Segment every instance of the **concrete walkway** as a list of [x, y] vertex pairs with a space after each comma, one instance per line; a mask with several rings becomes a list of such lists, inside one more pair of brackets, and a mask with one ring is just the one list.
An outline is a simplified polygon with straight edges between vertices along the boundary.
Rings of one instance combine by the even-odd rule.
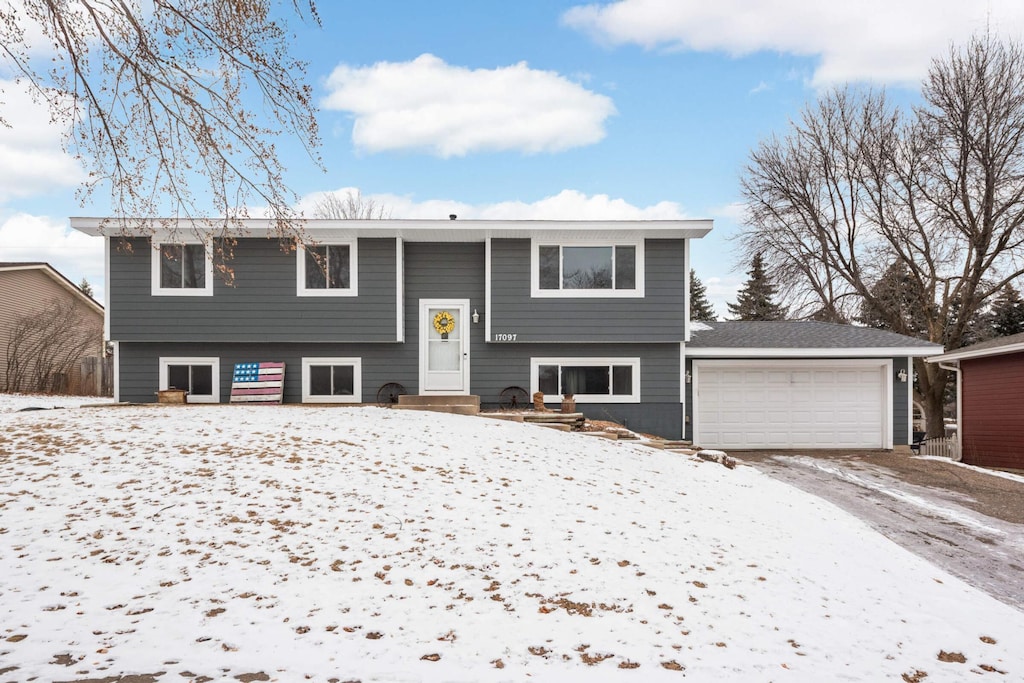
[[940, 460], [897, 455], [887, 452], [749, 452], [737, 451], [729, 455], [771, 476], [818, 496], [851, 513], [893, 541], [1008, 605], [1024, 611], [1024, 477], [1002, 476]]

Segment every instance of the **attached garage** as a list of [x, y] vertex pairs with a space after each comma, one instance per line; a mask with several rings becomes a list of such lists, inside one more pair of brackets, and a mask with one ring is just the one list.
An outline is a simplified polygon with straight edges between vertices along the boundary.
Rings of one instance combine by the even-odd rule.
[[888, 426], [891, 401], [891, 362], [874, 360], [848, 361], [708, 361], [694, 361], [692, 374], [697, 390], [693, 400], [696, 417], [694, 436], [696, 442], [708, 447], [731, 449], [776, 448], [892, 448], [892, 438]]
[[718, 321], [692, 324], [690, 340], [684, 347], [684, 417], [687, 437], [700, 447], [725, 449], [889, 449], [908, 446], [912, 437], [911, 420], [913, 358], [936, 354], [941, 346], [884, 330], [814, 321]]

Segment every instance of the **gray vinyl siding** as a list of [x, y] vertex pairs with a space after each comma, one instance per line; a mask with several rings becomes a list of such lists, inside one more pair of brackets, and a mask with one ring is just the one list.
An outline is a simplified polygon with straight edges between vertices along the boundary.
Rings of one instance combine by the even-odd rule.
[[[415, 344], [249, 343], [123, 343], [119, 344], [119, 364], [120, 400], [124, 402], [154, 403], [159, 385], [159, 358], [164, 357], [216, 357], [220, 359], [220, 399], [223, 404], [229, 402], [232, 370], [235, 363], [267, 361], [286, 363], [284, 402], [289, 404], [302, 401], [301, 362], [304, 357], [356, 357], [361, 359], [363, 403], [373, 403], [381, 386], [389, 382], [399, 382], [412, 394], [418, 393], [418, 355]], [[588, 346], [582, 354], [579, 345], [548, 344], [530, 345], [504, 345], [486, 344], [480, 339], [472, 356], [471, 393], [479, 395], [484, 409], [497, 407], [500, 393], [505, 387], [518, 386], [530, 392], [530, 359], [537, 356], [554, 357], [639, 357], [641, 361], [641, 404], [577, 404], [577, 409], [592, 419], [618, 421], [632, 429], [669, 438], [680, 438], [682, 431], [682, 411], [678, 399], [679, 356], [678, 345], [660, 344], [603, 344]]]
[[[892, 358], [893, 368], [892, 386], [893, 390], [893, 404], [891, 408], [893, 446], [906, 445], [910, 443], [908, 407], [908, 394], [912, 389], [912, 382], [901, 382], [898, 378], [899, 371], [904, 368], [911, 376], [913, 372], [912, 366], [908, 366], [908, 358]], [[685, 439], [692, 439], [692, 423], [693, 419], [692, 410], [693, 401], [692, 384], [685, 384]], [[685, 371], [692, 373], [693, 358], [685, 358]], [[769, 363], [771, 359], [762, 359]]]
[[374, 403], [379, 388], [387, 382], [398, 382], [408, 389], [415, 387], [418, 367], [416, 358], [401, 352], [402, 345], [390, 344], [276, 343], [119, 343], [119, 366], [120, 400], [124, 402], [154, 402], [159, 385], [159, 358], [164, 357], [216, 357], [220, 359], [220, 399], [223, 404], [229, 402], [233, 367], [238, 362], [282, 362], [286, 363], [284, 402], [299, 404], [302, 400], [301, 360], [305, 357], [357, 357], [361, 359], [362, 385], [362, 397], [364, 402]]
[[909, 377], [913, 376], [913, 369], [912, 364], [908, 364], [908, 358], [893, 358], [893, 419], [892, 430], [894, 446], [910, 444], [911, 440], [909, 432], [909, 398], [908, 393], [912, 391], [913, 381], [901, 382], [897, 376], [901, 369], [906, 371]]
[[240, 239], [229, 265], [235, 276], [231, 286], [214, 274], [213, 296], [153, 296], [151, 292], [151, 260], [154, 253], [147, 238], [131, 239], [131, 252], [122, 249], [117, 240], [111, 240], [109, 291], [111, 338], [118, 341], [174, 341], [187, 342], [237, 341], [254, 342], [317, 341], [395, 341], [397, 321], [396, 298], [396, 241], [392, 239], [358, 239], [358, 297], [301, 297], [297, 295], [296, 253], [285, 253], [276, 240], [258, 238]]
[[[411, 395], [419, 392], [420, 299], [465, 299], [484, 316], [485, 247], [484, 243], [406, 243], [404, 250], [405, 293], [404, 308], [405, 343], [348, 343], [343, 339], [327, 342], [266, 339], [253, 332], [250, 342], [210, 339], [182, 342], [172, 340], [141, 344], [122, 338], [119, 347], [121, 401], [153, 402], [159, 385], [159, 357], [218, 357], [220, 361], [220, 401], [229, 401], [231, 371], [235, 362], [278, 361], [286, 362], [285, 403], [301, 402], [301, 361], [303, 357], [361, 357], [363, 402], [374, 403], [379, 387], [388, 382], [399, 382]], [[479, 395], [484, 407], [496, 407], [502, 390], [513, 385], [530, 391], [530, 359], [534, 357], [639, 357], [641, 365], [641, 404], [577, 404], [578, 409], [592, 419], [619, 420], [635, 430], [675, 439], [682, 435], [682, 411], [679, 402], [679, 343], [648, 343], [645, 335], [629, 334], [627, 339], [643, 338], [646, 343], [487, 343], [483, 316], [478, 324], [469, 323], [471, 370], [471, 393]], [[235, 277], [239, 288], [256, 286], [251, 277], [243, 281], [248, 261], [237, 259], [239, 274]], [[294, 260], [292, 256], [289, 286], [291, 305], [307, 302], [294, 299]], [[365, 254], [372, 251], [360, 240], [360, 268]], [[364, 294], [365, 267], [360, 272], [360, 300]], [[394, 340], [394, 314], [391, 302], [390, 340]], [[203, 297], [193, 297], [183, 303], [186, 310]], [[145, 260], [145, 276], [149, 277], [149, 260]], [[386, 240], [393, 255], [395, 241]], [[566, 300], [553, 301], [563, 307]], [[151, 302], [163, 297], [147, 297]]]
[[527, 239], [493, 239], [491, 245], [491, 334], [515, 334], [520, 342], [625, 342], [637, 340], [648, 342], [682, 342], [684, 332], [686, 275], [684, 258], [685, 240], [661, 240], [649, 239], [645, 241], [645, 294], [643, 298], [575, 298], [571, 297], [531, 298], [531, 241]]

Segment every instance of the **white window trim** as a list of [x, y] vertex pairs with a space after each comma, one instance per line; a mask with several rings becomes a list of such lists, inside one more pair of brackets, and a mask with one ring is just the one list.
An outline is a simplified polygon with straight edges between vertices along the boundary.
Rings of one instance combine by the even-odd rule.
[[[531, 396], [539, 391], [539, 365], [551, 365], [612, 366], [632, 366], [633, 392], [628, 395], [607, 395], [573, 394], [577, 403], [641, 403], [641, 365], [640, 358], [634, 357], [532, 357], [530, 371], [530, 392]], [[561, 403], [562, 395], [550, 396], [545, 394], [545, 403]]]
[[190, 393], [187, 397], [187, 403], [220, 403], [220, 361], [219, 357], [159, 357], [159, 390], [165, 390], [169, 388], [168, 373], [168, 365], [212, 365], [212, 395], [194, 395]]
[[346, 288], [336, 288], [310, 289], [306, 288], [306, 245], [302, 245], [296, 250], [297, 290], [297, 296], [310, 297], [353, 297], [358, 295], [358, 240], [326, 240], [317, 242], [314, 246], [348, 246], [350, 250], [350, 286]]
[[[357, 357], [302, 357], [302, 403], [362, 403], [362, 394], [361, 358]], [[310, 395], [310, 367], [315, 366], [324, 366], [349, 365], [353, 367], [353, 396], [323, 395]]]
[[[156, 296], [213, 296], [213, 273], [211, 249], [200, 240], [192, 239], [183, 240], [171, 240], [155, 241], [152, 246], [151, 263], [151, 295]], [[161, 286], [161, 245], [166, 245], [204, 244], [205, 262], [205, 288], [165, 288]]]
[[[587, 241], [531, 238], [531, 297], [536, 298], [643, 298], [645, 294], [645, 243], [644, 239]], [[635, 247], [635, 276], [636, 280], [634, 289], [541, 289], [539, 283], [539, 248], [541, 246], [574, 247], [600, 247], [631, 246]]]

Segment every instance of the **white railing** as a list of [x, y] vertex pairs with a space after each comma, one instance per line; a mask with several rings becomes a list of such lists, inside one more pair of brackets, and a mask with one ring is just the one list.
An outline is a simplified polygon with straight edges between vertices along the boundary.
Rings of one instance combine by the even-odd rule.
[[959, 450], [957, 440], [954, 435], [949, 437], [939, 437], [927, 439], [921, 442], [919, 451], [920, 455], [925, 455], [942, 457], [946, 457], [955, 460], [959, 458]]

